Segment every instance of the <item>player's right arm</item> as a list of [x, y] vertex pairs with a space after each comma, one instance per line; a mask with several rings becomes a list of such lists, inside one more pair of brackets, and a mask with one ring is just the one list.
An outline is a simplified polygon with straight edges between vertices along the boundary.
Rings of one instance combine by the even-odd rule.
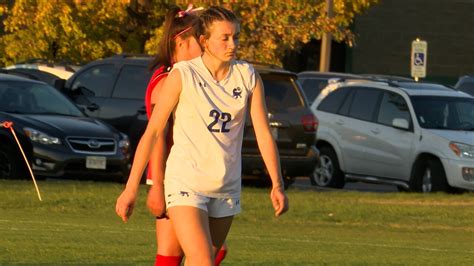
[[157, 139], [160, 135], [164, 135], [164, 132], [168, 119], [177, 103], [181, 92], [182, 85], [181, 80], [181, 76], [179, 71], [172, 71], [164, 83], [163, 87], [156, 103], [160, 108], [160, 112], [152, 112], [149, 122], [145, 131], [138, 144], [127, 184], [124, 190], [117, 200], [116, 207], [116, 213], [125, 223], [132, 213], [136, 198], [141, 177], [146, 166], [150, 158], [151, 153], [153, 149]]
[[[166, 210], [164, 195], [164, 177], [167, 154], [166, 136], [168, 131], [168, 125], [162, 133], [157, 139], [150, 158], [149, 164], [151, 179], [153, 183], [148, 192], [147, 201], [147, 207], [154, 216], [158, 217], [162, 217]], [[161, 111], [161, 108], [155, 108], [161, 90], [166, 79], [166, 78], [161, 79], [152, 92], [151, 103], [151, 107], [152, 113]]]

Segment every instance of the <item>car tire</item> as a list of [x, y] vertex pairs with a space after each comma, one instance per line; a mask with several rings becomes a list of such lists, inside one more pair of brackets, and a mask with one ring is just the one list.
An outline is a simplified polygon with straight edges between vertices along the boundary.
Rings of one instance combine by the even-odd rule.
[[441, 163], [438, 159], [430, 158], [421, 161], [416, 168], [412, 181], [410, 185], [412, 190], [418, 192], [426, 193], [442, 191], [445, 192], [449, 192], [450, 188], [449, 184], [447, 183], [446, 176], [444, 169]]
[[290, 176], [286, 176], [283, 178], [284, 184], [284, 188], [285, 190], [289, 188], [295, 181], [296, 177]]
[[22, 159], [21, 155], [11, 146], [7, 145], [0, 150], [0, 178], [9, 179], [19, 179], [24, 178], [25, 170]]
[[318, 164], [310, 177], [310, 181], [312, 185], [322, 187], [343, 188], [345, 184], [344, 174], [340, 168], [336, 153], [332, 148], [327, 146], [323, 146], [320, 150], [320, 159]]

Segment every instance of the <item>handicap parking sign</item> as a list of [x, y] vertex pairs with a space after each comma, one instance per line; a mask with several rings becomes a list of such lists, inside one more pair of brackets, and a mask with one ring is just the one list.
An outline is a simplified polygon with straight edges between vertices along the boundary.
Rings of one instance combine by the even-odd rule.
[[411, 76], [415, 78], [415, 79], [419, 78], [423, 78], [426, 77], [427, 55], [427, 42], [418, 39], [412, 42], [411, 53]]
[[417, 66], [424, 66], [424, 61], [425, 55], [426, 54], [417, 52], [415, 53], [414, 54], [414, 64]]

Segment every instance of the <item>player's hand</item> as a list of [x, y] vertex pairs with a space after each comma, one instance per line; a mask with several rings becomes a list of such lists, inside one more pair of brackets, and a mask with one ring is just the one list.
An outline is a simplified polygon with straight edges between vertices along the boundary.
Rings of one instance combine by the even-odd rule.
[[275, 216], [279, 216], [288, 211], [289, 207], [289, 202], [283, 187], [279, 186], [275, 186], [277, 187], [273, 187], [271, 191], [270, 196], [274, 210], [275, 210]]
[[125, 189], [118, 198], [116, 202], [116, 212], [119, 217], [124, 221], [122, 222], [127, 222], [130, 216], [132, 215], [136, 200], [137, 194], [136, 192]]
[[166, 207], [164, 195], [164, 189], [163, 184], [156, 184], [152, 185], [148, 192], [147, 201], [147, 206], [149, 210], [152, 214], [158, 218], [165, 218], [166, 216]]

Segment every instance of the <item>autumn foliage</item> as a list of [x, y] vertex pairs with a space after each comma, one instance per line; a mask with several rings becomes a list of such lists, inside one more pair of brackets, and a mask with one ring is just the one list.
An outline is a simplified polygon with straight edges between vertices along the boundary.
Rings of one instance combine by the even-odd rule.
[[[82, 63], [119, 53], [154, 54], [157, 47], [165, 14], [170, 5], [176, 5], [186, 8], [187, 2], [183, 1], [133, 0], [20, 0], [10, 1], [0, 0], [0, 65], [7, 65], [35, 58], [74, 63]], [[286, 51], [299, 49], [301, 45], [312, 39], [320, 39], [323, 32], [330, 31], [336, 40], [346, 42], [351, 45], [355, 39], [350, 27], [356, 14], [363, 12], [379, 0], [334, 0], [334, 18], [328, 18], [324, 11], [326, 0], [303, 1], [269, 0], [266, 1], [194, 1], [195, 6], [223, 5], [233, 10], [241, 19], [241, 35], [240, 58], [252, 61], [256, 61], [281, 65], [280, 61]]]

